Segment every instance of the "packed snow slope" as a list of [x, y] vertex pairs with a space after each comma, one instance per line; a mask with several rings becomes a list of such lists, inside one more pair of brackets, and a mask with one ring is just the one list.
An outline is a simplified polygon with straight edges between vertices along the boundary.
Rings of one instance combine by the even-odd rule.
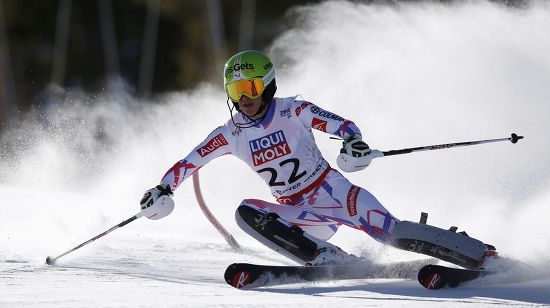
[[[55, 267], [44, 265], [46, 255], [58, 255], [137, 213], [138, 202], [144, 190], [156, 185], [167, 169], [184, 156], [212, 130], [229, 118], [221, 82], [202, 85], [191, 91], [168, 93], [149, 102], [135, 100], [122, 86], [94, 95], [72, 90], [63, 101], [48, 107], [45, 114], [28, 114], [20, 124], [6, 132], [1, 140], [0, 159], [0, 307], [203, 306], [296, 306], [305, 304], [326, 307], [355, 305], [444, 307], [517, 305], [534, 306], [550, 304], [550, 241], [546, 233], [550, 219], [550, 53], [550, 4], [545, 1], [533, 1], [518, 9], [483, 1], [458, 2], [454, 4], [422, 3], [387, 5], [340, 1], [330, 1], [295, 8], [287, 14], [292, 27], [274, 41], [268, 51], [277, 69], [278, 97], [298, 95], [357, 123], [370, 147], [383, 150], [460, 141], [506, 137], [513, 131], [526, 137], [517, 144], [501, 143], [419, 153], [376, 159], [366, 171], [348, 175], [352, 182], [368, 189], [399, 219], [418, 220], [421, 211], [430, 213], [429, 224], [447, 228], [453, 225], [498, 248], [501, 254], [534, 266], [535, 271], [510, 274], [496, 281], [475, 282], [457, 290], [425, 291], [416, 281], [383, 279], [282, 286], [251, 291], [234, 290], [222, 280], [226, 265], [243, 261], [274, 264], [291, 264], [285, 259], [260, 246], [237, 227], [232, 218], [241, 199], [251, 197], [272, 200], [266, 185], [239, 160], [225, 155], [201, 169], [201, 183], [207, 203], [224, 226], [246, 249], [244, 255], [233, 252], [202, 214], [195, 201], [191, 180], [184, 183], [175, 193], [176, 208], [172, 215], [160, 221], [138, 220], [60, 259]], [[419, 258], [411, 253], [383, 247], [361, 232], [343, 228], [330, 240], [350, 252], [383, 261]], [[341, 144], [316, 131], [318, 144], [333, 167]]]

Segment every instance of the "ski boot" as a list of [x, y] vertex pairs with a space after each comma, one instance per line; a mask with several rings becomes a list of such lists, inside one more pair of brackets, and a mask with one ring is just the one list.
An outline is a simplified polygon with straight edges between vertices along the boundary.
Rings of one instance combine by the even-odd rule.
[[317, 250], [315, 255], [313, 259], [305, 263], [306, 266], [333, 265], [345, 265], [357, 262], [359, 259], [358, 257], [352, 254], [348, 254], [339, 247], [335, 246], [330, 246], [326, 247], [323, 247]]
[[479, 263], [476, 267], [476, 269], [480, 269], [482, 270], [486, 269], [486, 266], [489, 261], [489, 263], [493, 260], [495, 260], [499, 258], [498, 253], [496, 250], [495, 246], [489, 244], [485, 244], [486, 248], [486, 249], [485, 253]]

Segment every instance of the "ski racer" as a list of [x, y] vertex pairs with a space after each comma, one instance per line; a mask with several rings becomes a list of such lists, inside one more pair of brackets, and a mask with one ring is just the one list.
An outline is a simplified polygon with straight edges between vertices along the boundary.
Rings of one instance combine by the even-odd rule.
[[213, 159], [226, 154], [234, 155], [243, 161], [259, 175], [270, 188], [276, 202], [253, 199], [244, 199], [236, 210], [236, 221], [243, 230], [267, 246], [301, 264], [310, 265], [353, 262], [357, 258], [327, 241], [343, 225], [362, 231], [381, 243], [429, 255], [469, 268], [476, 268], [482, 263], [487, 253], [494, 248], [453, 229], [445, 230], [422, 223], [398, 220], [367, 190], [353, 184], [325, 160], [317, 146], [312, 129], [343, 138], [343, 143], [337, 162], [338, 167], [345, 172], [355, 172], [365, 169], [373, 158], [380, 156], [380, 151], [372, 150], [363, 140], [363, 134], [354, 122], [322, 108], [313, 103], [293, 97], [280, 98], [274, 97], [276, 90], [275, 68], [269, 58], [263, 52], [248, 50], [233, 55], [226, 63], [224, 69], [224, 85], [232, 118], [211, 133], [184, 158], [174, 164], [162, 178], [160, 184], [146, 192], [139, 203], [144, 215], [153, 219], [159, 219], [169, 214], [174, 206], [170, 197], [182, 182]]

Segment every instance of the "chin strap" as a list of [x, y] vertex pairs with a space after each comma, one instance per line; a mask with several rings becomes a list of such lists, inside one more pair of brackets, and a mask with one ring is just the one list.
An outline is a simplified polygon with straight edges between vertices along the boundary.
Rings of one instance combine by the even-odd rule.
[[[264, 118], [268, 110], [269, 104], [263, 101], [261, 107], [256, 114], [250, 117], [241, 112], [238, 106], [238, 103], [233, 102], [232, 108], [229, 103], [229, 98], [228, 96], [226, 103], [230, 112], [231, 119], [234, 125], [239, 128], [249, 128], [254, 126], [260, 123]], [[247, 119], [251, 121], [242, 123], [237, 123], [234, 118], [233, 111], [235, 109], [240, 113]]]
[[258, 119], [263, 119], [263, 118], [267, 112], [267, 111], [269, 104], [270, 103], [267, 103], [262, 100], [262, 103], [260, 107], [257, 112], [257, 113], [250, 117], [248, 117], [255, 120]]

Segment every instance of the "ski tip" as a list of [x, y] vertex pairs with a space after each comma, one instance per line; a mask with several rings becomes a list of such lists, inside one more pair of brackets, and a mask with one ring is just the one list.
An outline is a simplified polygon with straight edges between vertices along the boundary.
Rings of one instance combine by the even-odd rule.
[[227, 281], [230, 285], [238, 289], [241, 289], [245, 287], [250, 284], [251, 280], [251, 276], [250, 272], [246, 271], [239, 271], [234, 274], [230, 281]]
[[250, 272], [242, 268], [243, 264], [239, 263], [234, 263], [229, 265], [226, 270], [224, 276], [226, 282], [230, 285], [238, 289], [244, 288], [252, 282], [252, 276]]
[[437, 266], [431, 265], [425, 265], [418, 273], [418, 280], [422, 286], [426, 288], [426, 289], [435, 290], [442, 288], [445, 285], [443, 277], [441, 272], [437, 270]]
[[427, 289], [434, 290], [440, 289], [442, 286], [442, 277], [440, 273], [436, 272], [435, 272], [425, 276], [422, 282], [421, 280], [422, 285]]

